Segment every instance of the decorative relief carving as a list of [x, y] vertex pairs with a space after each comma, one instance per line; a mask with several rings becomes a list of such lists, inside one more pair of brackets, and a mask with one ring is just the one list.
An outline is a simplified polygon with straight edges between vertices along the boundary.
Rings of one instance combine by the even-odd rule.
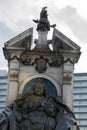
[[49, 66], [54, 67], [60, 67], [58, 66], [62, 65], [62, 61], [60, 61], [56, 59], [53, 60], [53, 58], [50, 62], [49, 60]]
[[35, 68], [39, 73], [43, 73], [45, 70], [46, 72], [48, 59], [45, 59], [42, 55], [40, 58], [36, 58], [35, 61], [36, 65]]
[[24, 65], [35, 65], [38, 59], [38, 63], [39, 62], [45, 63], [44, 62], [45, 60], [46, 64], [47, 62], [49, 66], [54, 67], [59, 67], [65, 63], [70, 62], [72, 64], [74, 64], [74, 61], [72, 59], [68, 58], [65, 60], [62, 59], [61, 61], [55, 57], [50, 59], [48, 58], [44, 58], [44, 56], [41, 56], [38, 58], [37, 57], [33, 59], [26, 55], [23, 57], [19, 58], [18, 56], [14, 55], [14, 56], [9, 59], [9, 60], [13, 60], [16, 59], [17, 60]]
[[64, 63], [71, 62], [69, 63], [74, 64], [74, 62], [71, 58], [68, 58], [62, 62]]
[[28, 58], [26, 57], [25, 59], [21, 59], [20, 62], [24, 65], [32, 65], [31, 60], [31, 58], [29, 56]]
[[10, 61], [15, 60], [15, 59], [19, 61], [21, 59], [16, 55], [13, 56], [9, 58]]
[[71, 83], [72, 79], [72, 74], [70, 73], [71, 74], [67, 73], [69, 74], [64, 74], [63, 77], [63, 83]]

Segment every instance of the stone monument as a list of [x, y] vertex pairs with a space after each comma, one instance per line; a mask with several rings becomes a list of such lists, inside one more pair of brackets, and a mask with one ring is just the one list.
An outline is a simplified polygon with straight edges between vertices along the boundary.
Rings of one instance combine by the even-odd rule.
[[[5, 57], [8, 61], [8, 87], [7, 92], [6, 109], [0, 116], [0, 120], [1, 119], [0, 123], [2, 123], [6, 125], [1, 125], [1, 130], [4, 128], [4, 130], [60, 130], [69, 130], [74, 125], [78, 126], [77, 125], [75, 117], [72, 111], [71, 112], [72, 107], [73, 95], [73, 78], [74, 64], [77, 63], [80, 56], [80, 47], [59, 31], [55, 28], [56, 26], [55, 24], [51, 25], [48, 19], [47, 8], [48, 7], [43, 7], [40, 14], [40, 19], [34, 20], [33, 21], [38, 24], [37, 25], [38, 39], [34, 40], [35, 45], [36, 45], [34, 49], [31, 49], [31, 45], [33, 44], [33, 28], [30, 28], [12, 39], [8, 41], [4, 44], [3, 52]], [[47, 39], [47, 35], [49, 30], [50, 32], [50, 27], [53, 27], [53, 37], [51, 40]], [[53, 50], [49, 48], [50, 43], [52, 45], [53, 49]], [[7, 129], [8, 125], [10, 127]], [[8, 121], [9, 119], [9, 123], [7, 123]]]

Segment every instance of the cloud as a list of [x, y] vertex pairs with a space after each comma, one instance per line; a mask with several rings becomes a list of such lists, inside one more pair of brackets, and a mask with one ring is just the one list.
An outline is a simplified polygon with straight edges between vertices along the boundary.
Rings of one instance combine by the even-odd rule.
[[4, 42], [6, 40], [15, 34], [14, 33], [14, 32], [8, 28], [8, 26], [4, 23], [0, 22], [0, 43]]
[[14, 32], [21, 33], [21, 30], [26, 29], [27, 26], [28, 28], [31, 27], [31, 24], [33, 27], [34, 23], [33, 24], [32, 19], [37, 18], [39, 18], [39, 14], [41, 10], [42, 6], [43, 8], [42, 3], [44, 3], [43, 0], [42, 1], [38, 0], [39, 1], [31, 0], [11, 0], [7, 1], [9, 0], [4, 0], [2, 1], [0, 0], [0, 22], [2, 22], [3, 24], [3, 22], [7, 25], [9, 29], [13, 30]]
[[76, 9], [70, 6], [66, 6], [65, 8], [61, 9], [58, 15], [59, 15], [60, 22], [61, 20], [63, 23], [67, 23], [66, 24], [71, 30], [74, 35], [79, 39], [84, 42], [87, 42], [87, 21], [78, 14]]
[[66, 6], [67, 4], [67, 2], [65, 2], [65, 5], [63, 1], [62, 2], [63, 8], [59, 8], [59, 6], [60, 0], [56, 1], [50, 0], [47, 1], [43, 0], [34, 1], [36, 0], [8, 0], [10, 1], [4, 0], [0, 0], [0, 22], [5, 23], [8, 28], [16, 33], [17, 34], [22, 32], [20, 31], [27, 30], [25, 29], [29, 28], [33, 26], [36, 27], [34, 23], [32, 21], [33, 18], [37, 19], [38, 18], [42, 7], [44, 6], [48, 6], [48, 11], [50, 23], [52, 24], [56, 23], [57, 25], [57, 29], [60, 26], [66, 26], [72, 30], [73, 35], [82, 41], [86, 42], [87, 40], [87, 21], [83, 18], [77, 13], [77, 9], [69, 5], [70, 6]]
[[0, 68], [3, 69], [7, 69], [7, 62], [8, 61], [4, 60], [4, 57], [2, 47], [4, 46], [4, 42], [8, 40], [13, 37], [15, 33], [13, 31], [8, 28], [8, 26], [4, 23], [0, 22]]
[[[2, 47], [4, 42], [10, 39], [16, 35], [17, 35], [27, 29], [33, 26], [34, 28], [35, 29], [36, 29], [36, 24], [32, 22], [32, 19], [39, 19], [40, 12], [42, 7], [45, 6], [49, 7], [48, 8], [48, 17], [51, 24], [57, 24], [57, 29], [61, 30], [60, 28], [62, 27], [62, 32], [63, 34], [66, 28], [66, 37], [67, 36], [68, 36], [67, 34], [72, 35], [73, 33], [73, 37], [75, 37], [84, 43], [87, 41], [87, 22], [79, 13], [78, 15], [78, 11], [76, 8], [72, 7], [72, 4], [67, 6], [69, 0], [55, 0], [56, 1], [50, 0], [13, 0], [0, 0], [0, 46]], [[6, 62], [2, 60], [2, 58], [1, 57], [0, 61], [1, 66], [5, 66]], [[2, 52], [0, 52], [0, 54], [3, 55]], [[35, 34], [37, 32], [34, 30]], [[1, 47], [0, 51], [3, 50], [2, 49]], [[61, 2], [60, 4], [59, 1]], [[68, 1], [67, 3], [65, 2]], [[75, 0], [74, 1], [75, 3]], [[60, 5], [61, 4], [61, 7]]]
[[[8, 68], [7, 69], [8, 65], [7, 67], [7, 61], [2, 58], [0, 58], [0, 69], [7, 70]], [[0, 54], [0, 56], [1, 56], [1, 55]]]

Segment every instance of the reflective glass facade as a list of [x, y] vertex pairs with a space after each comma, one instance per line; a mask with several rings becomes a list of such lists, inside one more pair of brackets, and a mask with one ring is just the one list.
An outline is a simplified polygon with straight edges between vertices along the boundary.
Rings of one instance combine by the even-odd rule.
[[73, 98], [73, 109], [75, 113], [76, 117], [77, 120], [80, 128], [80, 130], [87, 130], [87, 73], [78, 73], [74, 74], [74, 83]]
[[0, 70], [0, 112], [5, 108], [5, 104], [7, 91], [7, 72], [3, 70]]

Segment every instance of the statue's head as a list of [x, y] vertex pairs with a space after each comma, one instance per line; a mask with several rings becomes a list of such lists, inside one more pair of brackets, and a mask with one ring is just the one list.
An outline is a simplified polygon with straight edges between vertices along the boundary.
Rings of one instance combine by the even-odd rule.
[[35, 95], [39, 96], [43, 95], [44, 91], [45, 87], [44, 89], [44, 84], [42, 78], [41, 80], [40, 78], [36, 80], [34, 89], [35, 93]]
[[23, 95], [22, 96], [22, 97], [26, 97], [24, 98], [35, 95], [38, 96], [46, 96], [50, 95], [50, 92], [46, 89], [46, 85], [44, 80], [41, 78], [36, 78], [33, 85], [29, 91], [26, 91], [28, 92]]

